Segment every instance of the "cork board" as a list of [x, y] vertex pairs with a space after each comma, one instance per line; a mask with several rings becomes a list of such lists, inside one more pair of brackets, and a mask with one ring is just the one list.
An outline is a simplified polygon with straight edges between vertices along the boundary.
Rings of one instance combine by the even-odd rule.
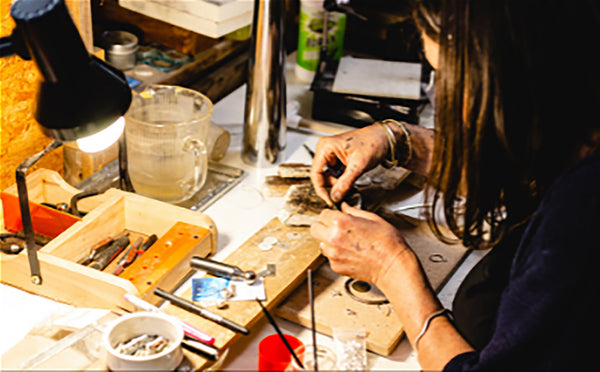
[[[40, 152], [50, 143], [50, 139], [45, 136], [40, 129], [32, 114], [32, 105], [35, 97], [39, 75], [37, 68], [33, 61], [23, 61], [18, 55], [0, 59], [0, 123], [0, 177], [0, 189], [5, 189], [15, 182], [14, 174], [17, 166], [28, 157]], [[66, 3], [87, 47], [93, 48], [91, 16], [89, 0], [68, 0]], [[11, 34], [15, 24], [10, 15], [10, 9], [11, 1], [0, 1], [0, 35], [5, 36]], [[45, 168], [57, 171], [62, 171], [62, 149], [57, 149], [48, 154], [31, 169]]]
[[[403, 326], [394, 314], [393, 309], [389, 304], [367, 304], [353, 299], [346, 289], [346, 283], [349, 279], [332, 271], [328, 264], [323, 264], [313, 275], [316, 331], [331, 336], [334, 328], [364, 328], [367, 332], [367, 350], [383, 355], [390, 355], [404, 334]], [[397, 221], [396, 225], [402, 232], [406, 240], [416, 253], [432, 285], [436, 292], [440, 290], [459, 264], [466, 258], [468, 251], [460, 245], [447, 245], [441, 242], [434, 236], [424, 221], [416, 226]], [[277, 309], [275, 314], [310, 329], [311, 323], [307, 284], [305, 280]], [[372, 290], [358, 298], [365, 299], [377, 299], [377, 290]], [[357, 292], [352, 293], [356, 298]]]

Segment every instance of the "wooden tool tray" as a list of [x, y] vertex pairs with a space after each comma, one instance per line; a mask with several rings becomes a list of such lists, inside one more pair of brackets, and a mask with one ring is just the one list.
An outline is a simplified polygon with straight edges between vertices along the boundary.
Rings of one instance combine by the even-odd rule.
[[[173, 290], [194, 272], [189, 266], [189, 257], [194, 256], [208, 257], [217, 250], [217, 229], [211, 218], [204, 214], [116, 189], [110, 189], [94, 202], [88, 201], [91, 211], [37, 251], [43, 281], [41, 285], [31, 283], [28, 259], [26, 249], [16, 255], [0, 254], [0, 278], [2, 283], [14, 286], [26, 291], [76, 306], [115, 309], [119, 307], [134, 310], [123, 298], [124, 293], [131, 293], [153, 303], [159, 301], [151, 293], [154, 287], [159, 286], [165, 290]], [[93, 245], [104, 238], [129, 231], [132, 241], [137, 236], [156, 234], [159, 239], [179, 222], [188, 226], [187, 234], [194, 235], [197, 242], [183, 246], [175, 239], [170, 250], [161, 249], [164, 256], [155, 255], [154, 246], [136, 260], [120, 277], [112, 274], [115, 263], [100, 271], [77, 263], [78, 259], [85, 255]], [[51, 203], [64, 201], [79, 190], [70, 187], [65, 190], [63, 183], [56, 179], [48, 183], [48, 170], [27, 176], [28, 188], [33, 191], [30, 198], [35, 202], [40, 202], [40, 196]], [[151, 270], [134, 269], [134, 265], [145, 256], [156, 261]]]

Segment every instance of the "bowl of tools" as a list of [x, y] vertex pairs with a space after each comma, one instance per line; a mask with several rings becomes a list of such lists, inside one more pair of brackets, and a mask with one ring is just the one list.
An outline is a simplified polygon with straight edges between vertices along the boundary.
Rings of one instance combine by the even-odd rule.
[[105, 332], [103, 342], [107, 352], [106, 362], [108, 367], [111, 371], [130, 370], [144, 371], [159, 370], [173, 370], [182, 362], [183, 354], [181, 345], [184, 335], [182, 327], [179, 321], [170, 315], [151, 312], [138, 312], [123, 316], [109, 326]]

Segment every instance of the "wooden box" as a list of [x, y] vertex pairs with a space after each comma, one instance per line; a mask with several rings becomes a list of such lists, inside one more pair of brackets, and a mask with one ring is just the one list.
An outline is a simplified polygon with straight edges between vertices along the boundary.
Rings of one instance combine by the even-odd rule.
[[[35, 233], [51, 238], [56, 237], [80, 219], [69, 214], [43, 205], [45, 203], [50, 205], [69, 204], [71, 197], [81, 191], [68, 184], [57, 171], [41, 168], [27, 175], [26, 179], [30, 209]], [[3, 211], [4, 229], [15, 233], [22, 230], [21, 216], [19, 204], [17, 185], [13, 184], [4, 190], [1, 194]], [[87, 212], [95, 208], [106, 199], [106, 195], [102, 194], [79, 200], [77, 204], [81, 212]]]
[[[77, 306], [113, 309], [120, 307], [133, 310], [132, 306], [123, 299], [124, 293], [130, 293], [144, 298], [150, 302], [157, 303], [159, 299], [152, 295], [152, 289], [158, 287], [171, 292], [193, 272], [188, 262], [191, 256], [209, 257], [217, 250], [217, 229], [211, 218], [204, 214], [116, 189], [111, 189], [102, 194], [102, 201], [82, 218], [37, 251], [42, 278], [42, 285], [31, 283], [28, 258], [25, 250], [16, 255], [0, 253], [0, 282], [55, 300]], [[154, 245], [119, 276], [113, 275], [114, 263], [102, 271], [78, 264], [78, 260], [86, 255], [95, 243], [108, 236], [114, 236], [126, 231], [131, 233], [130, 237], [156, 234], [159, 240], [178, 222], [192, 225], [198, 231], [194, 234], [198, 241], [187, 245], [183, 252], [180, 244], [173, 244], [168, 250], [162, 249], [162, 255], [156, 254]], [[136, 264], [143, 265], [143, 258], [153, 259], [152, 270], [133, 269]], [[43, 187], [28, 176], [28, 185], [31, 191]], [[138, 277], [130, 278], [131, 272], [137, 273]]]

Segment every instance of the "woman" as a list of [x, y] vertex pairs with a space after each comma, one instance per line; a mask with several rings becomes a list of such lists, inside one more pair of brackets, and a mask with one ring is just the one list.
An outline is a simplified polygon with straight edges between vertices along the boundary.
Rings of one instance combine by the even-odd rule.
[[[600, 224], [600, 126], [595, 108], [600, 104], [600, 76], [591, 63], [600, 34], [600, 3], [593, 1], [551, 1], [445, 0], [419, 2], [415, 20], [422, 32], [426, 56], [436, 71], [434, 133], [417, 126], [392, 122], [380, 123], [319, 141], [310, 175], [318, 195], [329, 202], [338, 202], [361, 174], [379, 164], [398, 165], [429, 175], [428, 200], [444, 206], [445, 222], [466, 247], [477, 249], [494, 247], [462, 284], [453, 304], [455, 319], [441, 305], [430, 286], [417, 259], [399, 231], [376, 215], [344, 204], [341, 211], [325, 210], [311, 229], [335, 272], [373, 283], [386, 294], [425, 370], [456, 369], [594, 369], [599, 322], [595, 319], [600, 280], [595, 276], [595, 264], [600, 258], [600, 244], [595, 236]], [[345, 166], [343, 174], [336, 180], [322, 169], [339, 161]], [[464, 197], [464, 205], [454, 203], [458, 196]], [[439, 224], [430, 212], [432, 226]]]

